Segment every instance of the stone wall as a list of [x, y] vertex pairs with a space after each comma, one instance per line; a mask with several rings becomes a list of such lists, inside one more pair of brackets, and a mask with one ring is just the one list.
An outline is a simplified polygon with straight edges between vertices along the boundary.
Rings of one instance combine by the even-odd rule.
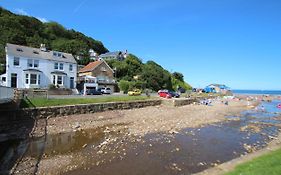
[[0, 122], [5, 123], [9, 121], [11, 122], [14, 121], [21, 121], [26, 119], [24, 118], [30, 118], [37, 119], [42, 118], [57, 117], [70, 115], [81, 114], [93, 113], [111, 110], [120, 110], [137, 108], [141, 108], [149, 106], [154, 106], [159, 105], [161, 104], [161, 100], [142, 100], [142, 101], [120, 102], [113, 102], [103, 103], [89, 104], [71, 105], [63, 106], [49, 107], [27, 108], [22, 109], [14, 110], [1, 111], [1, 113]]
[[217, 98], [217, 96], [209, 96], [205, 98], [206, 97], [203, 97], [190, 98], [182, 99], [174, 99], [173, 102], [173, 106], [177, 107], [180, 106], [189, 105], [195, 103], [199, 103], [200, 101], [201, 100], [206, 99], [210, 99]]
[[173, 100], [173, 105], [176, 107], [180, 106], [189, 105], [194, 103], [199, 102], [199, 99], [193, 98], [189, 98], [191, 99], [177, 99]]

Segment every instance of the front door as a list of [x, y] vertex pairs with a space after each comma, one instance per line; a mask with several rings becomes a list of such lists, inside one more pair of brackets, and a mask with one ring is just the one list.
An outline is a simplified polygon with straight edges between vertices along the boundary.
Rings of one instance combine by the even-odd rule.
[[17, 74], [16, 73], [12, 73], [11, 76], [11, 87], [16, 88], [17, 88]]
[[70, 88], [73, 89], [74, 89], [74, 77], [70, 77]]

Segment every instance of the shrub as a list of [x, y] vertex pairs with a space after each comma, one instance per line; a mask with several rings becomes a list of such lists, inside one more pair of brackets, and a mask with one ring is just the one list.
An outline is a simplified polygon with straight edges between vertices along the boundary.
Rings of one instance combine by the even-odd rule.
[[57, 86], [53, 84], [49, 84], [48, 87], [50, 90], [58, 88], [57, 87]]

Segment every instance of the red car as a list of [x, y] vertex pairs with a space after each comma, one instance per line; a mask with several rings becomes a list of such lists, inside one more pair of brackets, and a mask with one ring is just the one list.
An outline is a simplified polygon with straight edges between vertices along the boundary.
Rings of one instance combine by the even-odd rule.
[[158, 93], [159, 96], [165, 98], [172, 98], [172, 96], [169, 92], [168, 90], [159, 90]]

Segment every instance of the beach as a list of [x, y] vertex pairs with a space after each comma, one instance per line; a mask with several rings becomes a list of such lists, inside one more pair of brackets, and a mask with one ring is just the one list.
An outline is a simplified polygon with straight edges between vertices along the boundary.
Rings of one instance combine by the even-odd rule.
[[[163, 162], [154, 161], [155, 157], [146, 157], [155, 154], [157, 158], [162, 150], [164, 155], [171, 151], [173, 158], [178, 151], [185, 155], [184, 147], [177, 146], [178, 142], [176, 138], [182, 134], [187, 134], [188, 137], [198, 136], [200, 141], [199, 132], [205, 128], [212, 127], [224, 128], [223, 123], [231, 123], [240, 122], [239, 117], [242, 111], [254, 110], [261, 101], [272, 100], [277, 97], [268, 97], [261, 99], [256, 96], [236, 96], [238, 97], [219, 98], [213, 99], [211, 105], [204, 105], [197, 103], [180, 107], [175, 107], [167, 105], [162, 105], [137, 109], [110, 111], [88, 114], [66, 116], [46, 119], [48, 121], [42, 119], [38, 121], [34, 134], [43, 138], [46, 132], [44, 150], [39, 149], [43, 139], [33, 141], [23, 160], [32, 164], [38, 163], [38, 154], [41, 160], [38, 166], [38, 174], [90, 174], [94, 172], [98, 174], [109, 174], [117, 169], [124, 174], [132, 172], [137, 169], [142, 172], [146, 162], [152, 161], [151, 166], [159, 166], [157, 173], [172, 174], [177, 174], [182, 171], [193, 172], [199, 172], [207, 168], [218, 164], [215, 157], [208, 163], [200, 162], [195, 166], [191, 166], [189, 170], [184, 170], [179, 163], [169, 163], [163, 167]], [[193, 146], [189, 145], [187, 146], [200, 152], [201, 147], [196, 146], [196, 140], [186, 143], [191, 144], [194, 142]], [[235, 153], [234, 158], [241, 154], [243, 154], [243, 144], [240, 152]], [[240, 133], [243, 129], [243, 132], [252, 127], [238, 128]], [[194, 131], [185, 131], [187, 128], [194, 128]], [[199, 153], [204, 156], [209, 154], [207, 148], [206, 153]], [[221, 144], [218, 148], [218, 154], [224, 155], [220, 153]], [[161, 144], [168, 144], [170, 148], [167, 148]], [[28, 166], [22, 162], [21, 167]], [[224, 130], [216, 134], [223, 134]], [[149, 167], [150, 171], [156, 167]], [[31, 173], [27, 169], [26, 174]], [[208, 140], [205, 144], [210, 144]], [[228, 105], [224, 104], [227, 100]], [[231, 156], [227, 156], [231, 160]], [[120, 168], [116, 168], [117, 164]], [[211, 143], [215, 141], [210, 140]]]
[[86, 129], [104, 126], [104, 125], [121, 124], [126, 124], [132, 134], [141, 135], [156, 132], [170, 132], [188, 127], [196, 127], [200, 125], [216, 122], [224, 120], [226, 115], [238, 115], [242, 111], [248, 109], [254, 105], [255, 103], [249, 106], [246, 101], [231, 101], [228, 106], [224, 104], [219, 100], [215, 100], [212, 104], [212, 106], [202, 105], [191, 105], [180, 107], [174, 107], [162, 105], [154, 107], [150, 107], [139, 109], [124, 110], [101, 112], [101, 113], [67, 116], [56, 118], [50, 118], [48, 121], [48, 134], [54, 134], [64, 132], [71, 132], [75, 127], [79, 126], [79, 129]]

